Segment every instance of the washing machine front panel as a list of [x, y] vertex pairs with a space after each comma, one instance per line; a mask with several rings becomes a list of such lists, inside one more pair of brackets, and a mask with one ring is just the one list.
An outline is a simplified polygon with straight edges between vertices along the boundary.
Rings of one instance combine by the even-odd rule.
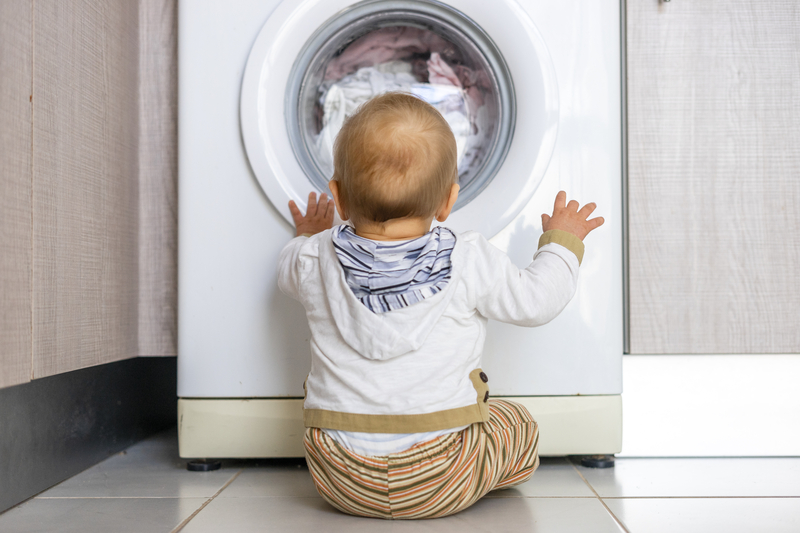
[[492, 243], [507, 253], [516, 265], [523, 267], [529, 263], [541, 232], [541, 213], [552, 213], [554, 196], [561, 189], [582, 203], [593, 201], [599, 206], [593, 216], [604, 216], [605, 224], [585, 238], [586, 252], [580, 270], [576, 294], [559, 316], [544, 326], [527, 329], [490, 320], [482, 365], [491, 379], [493, 395], [531, 395], [619, 394], [622, 390], [623, 314], [623, 212], [621, 139], [620, 2], [613, 0], [575, 0], [552, 2], [529, 0], [522, 3], [532, 19], [536, 21], [551, 52], [558, 79], [560, 96], [558, 141], [544, 178], [531, 200], [511, 223], [492, 239]]
[[[326, 182], [331, 176], [330, 147], [337, 128], [328, 126], [320, 116], [331, 86], [356, 83], [352, 78], [368, 74], [365, 70], [351, 71], [340, 67], [349, 48], [382, 32], [403, 28], [433, 35], [440, 43], [420, 52], [417, 58], [445, 51], [444, 68], [468, 69], [488, 79], [478, 107], [468, 90], [420, 79], [395, 84], [405, 73], [393, 71], [388, 88], [407, 90], [429, 100], [442, 100], [442, 92], [451, 92], [441, 110], [461, 98], [471, 124], [450, 120], [453, 128], [470, 127], [478, 134], [456, 134], [462, 142], [460, 175], [463, 193], [447, 225], [457, 230], [477, 229], [490, 238], [510, 222], [530, 198], [544, 174], [555, 143], [558, 120], [558, 90], [548, 50], [531, 20], [513, 1], [490, 3], [473, 0], [453, 0], [446, 5], [432, 2], [372, 0], [356, 3], [346, 0], [319, 2], [308, 0], [302, 3], [283, 2], [266, 22], [250, 52], [242, 86], [241, 107], [242, 132], [251, 166], [267, 196], [287, 221], [292, 221], [287, 205], [291, 198], [303, 208], [309, 191], [327, 191]], [[385, 76], [378, 70], [395, 69], [397, 61], [383, 61], [373, 67], [371, 75]], [[522, 91], [526, 99], [517, 106], [515, 93]], [[492, 130], [481, 140], [481, 124]], [[325, 80], [332, 67], [339, 74]], [[298, 57], [291, 66], [285, 57]], [[286, 117], [284, 124], [275, 117]]]
[[[310, 368], [310, 334], [302, 306], [280, 293], [275, 280], [278, 254], [294, 233], [283, 202], [275, 200], [277, 193], [302, 203], [313, 185], [304, 176], [288, 138], [284, 110], [284, 90], [295, 59], [311, 35], [350, 2], [302, 2], [303, 11], [295, 12], [295, 5], [264, 0], [237, 0], [235, 7], [217, 0], [183, 0], [179, 8], [179, 233], [179, 396], [193, 398], [269, 398], [302, 396], [302, 383]], [[514, 395], [618, 394], [621, 390], [622, 318], [622, 206], [620, 134], [619, 3], [612, 0], [567, 0], [548, 2], [528, 0], [519, 5], [509, 1], [485, 6], [464, 2], [452, 4], [488, 32], [507, 62], [515, 86], [517, 113], [514, 137], [501, 172], [515, 165], [534, 175], [541, 164], [543, 177], [531, 199], [491, 241], [522, 267], [529, 263], [541, 231], [540, 214], [551, 210], [554, 194], [562, 188], [581, 201], [596, 201], [607, 223], [586, 239], [587, 250], [574, 299], [560, 316], [544, 327], [529, 329], [490, 322], [484, 358], [494, 393]], [[243, 148], [243, 101], [247, 96], [245, 67], [266, 27], [294, 53], [273, 46], [258, 77], [284, 72], [281, 90], [273, 91], [279, 105], [264, 116], [269, 98], [263, 101], [261, 135], [269, 140], [261, 162], [267, 172], [281, 171], [282, 179], [263, 180], [250, 146]], [[558, 94], [543, 108], [520, 87], [547, 87], [540, 68], [519, 70], [533, 55], [513, 45], [519, 34], [504, 29], [509, 20], [535, 20], [547, 45], [558, 82]], [[557, 111], [558, 133], [550, 162], [537, 156], [554, 126], [543, 134], [523, 116], [538, 116], [535, 107], [547, 118]], [[518, 201], [517, 195], [500, 195], [490, 185], [478, 197], [496, 202], [496, 207], [471, 212], [478, 225]], [[454, 214], [454, 221], [478, 204], [475, 200]], [[257, 84], [248, 86], [254, 91], [271, 88]], [[462, 220], [460, 230], [472, 226]]]

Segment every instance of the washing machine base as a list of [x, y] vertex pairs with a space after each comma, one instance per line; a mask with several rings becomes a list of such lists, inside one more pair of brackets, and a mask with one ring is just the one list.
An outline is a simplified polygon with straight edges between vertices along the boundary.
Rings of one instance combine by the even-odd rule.
[[[200, 399], [180, 398], [178, 406], [179, 450], [181, 458], [268, 458], [304, 456], [303, 435], [302, 399]], [[613, 454], [621, 451], [622, 435], [622, 404], [620, 395], [596, 395], [592, 396], [535, 396], [502, 398], [520, 403], [530, 411], [540, 425], [540, 438], [539, 451], [542, 456]]]

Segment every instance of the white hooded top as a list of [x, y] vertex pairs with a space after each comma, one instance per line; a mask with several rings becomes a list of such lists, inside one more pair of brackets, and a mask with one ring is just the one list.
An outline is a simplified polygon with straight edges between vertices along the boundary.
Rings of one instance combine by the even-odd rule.
[[458, 233], [451, 257], [452, 271], [450, 283], [435, 295], [407, 307], [380, 314], [373, 313], [356, 298], [347, 283], [331, 240], [331, 229], [310, 237], [296, 237], [287, 244], [279, 258], [278, 281], [281, 290], [304, 305], [311, 330], [311, 370], [307, 378], [304, 417], [306, 426], [358, 432], [385, 433], [414, 433], [440, 430], [488, 420], [488, 383], [480, 368], [488, 318], [527, 327], [544, 325], [560, 313], [575, 293], [583, 244], [576, 236], [555, 229], [544, 233], [530, 266], [521, 270], [477, 232]]

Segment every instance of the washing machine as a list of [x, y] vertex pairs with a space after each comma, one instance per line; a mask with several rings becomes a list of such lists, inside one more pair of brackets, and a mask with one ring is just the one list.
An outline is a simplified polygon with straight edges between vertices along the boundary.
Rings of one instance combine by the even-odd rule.
[[405, 90], [440, 108], [456, 136], [459, 154], [460, 199], [445, 225], [457, 231], [478, 230], [522, 268], [530, 262], [541, 234], [541, 213], [550, 212], [558, 190], [583, 203], [594, 201], [606, 224], [588, 237], [576, 295], [559, 317], [544, 326], [530, 329], [490, 322], [482, 367], [490, 377], [492, 397], [507, 397], [526, 405], [540, 425], [541, 455], [617, 453], [621, 448], [621, 361], [623, 350], [623, 227], [620, 0], [448, 0], [443, 2], [416, 0], [181, 0], [179, 8], [179, 336], [178, 378], [180, 455], [187, 458], [303, 456], [302, 386], [310, 367], [310, 333], [302, 306], [279, 292], [276, 281], [277, 255], [295, 234], [287, 204], [290, 198], [304, 209], [309, 191], [325, 192], [332, 173], [331, 144], [343, 120], [360, 102], [387, 90]]

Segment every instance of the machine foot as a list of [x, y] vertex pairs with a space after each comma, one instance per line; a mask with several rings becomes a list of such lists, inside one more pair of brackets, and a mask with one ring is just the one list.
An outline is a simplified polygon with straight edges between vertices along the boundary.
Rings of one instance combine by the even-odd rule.
[[581, 465], [585, 467], [592, 468], [611, 468], [615, 466], [615, 459], [613, 455], [591, 455], [587, 456], [581, 456]]
[[217, 460], [201, 459], [198, 459], [187, 462], [187, 470], [192, 471], [201, 472], [205, 472], [217, 470], [221, 468], [221, 461]]

